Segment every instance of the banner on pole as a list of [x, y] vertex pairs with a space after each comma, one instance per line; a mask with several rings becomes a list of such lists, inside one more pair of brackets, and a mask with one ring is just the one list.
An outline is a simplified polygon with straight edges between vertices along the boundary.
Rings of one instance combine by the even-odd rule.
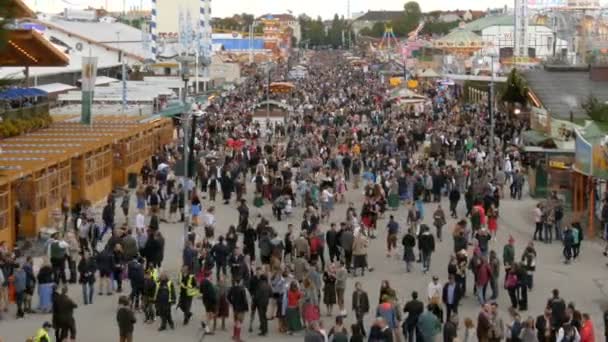
[[97, 69], [97, 57], [83, 57], [82, 62], [82, 68], [81, 89], [83, 92], [88, 91], [93, 91], [95, 86], [96, 77]]
[[86, 124], [91, 124], [91, 110], [93, 99], [93, 93], [95, 86], [97, 70], [97, 57], [83, 57], [82, 62], [82, 75], [81, 80], [82, 100], [81, 123]]

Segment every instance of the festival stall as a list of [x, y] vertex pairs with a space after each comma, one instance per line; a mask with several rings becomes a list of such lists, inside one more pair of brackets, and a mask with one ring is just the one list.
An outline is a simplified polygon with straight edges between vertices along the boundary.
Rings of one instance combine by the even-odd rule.
[[279, 93], [283, 94], [292, 92], [295, 88], [296, 87], [292, 84], [294, 83], [286, 82], [272, 82], [270, 85], [270, 92], [273, 93]]
[[452, 64], [452, 70], [463, 73], [466, 69], [471, 67], [470, 65], [469, 58], [476, 52], [491, 45], [480, 36], [473, 32], [464, 29], [464, 25], [460, 25], [460, 27], [448, 34], [432, 42], [433, 48], [441, 50], [448, 55], [445, 60], [449, 61], [455, 58], [456, 63], [446, 63], [448, 64]]
[[603, 235], [603, 230], [600, 225], [599, 215], [602, 203], [598, 199], [604, 198], [608, 187], [608, 137], [607, 133], [602, 131], [597, 125], [591, 122], [587, 122], [586, 126], [582, 129], [576, 129], [575, 154], [575, 161], [572, 174], [573, 188], [573, 212], [576, 218], [583, 222], [586, 222], [588, 229], [588, 235], [592, 237], [599, 233]]
[[[118, 182], [113, 174], [119, 170], [125, 174], [140, 171], [137, 167], [162, 145], [170, 142], [172, 135], [172, 124], [170, 119], [158, 119], [146, 122], [135, 121], [125, 122], [114, 118], [114, 122], [95, 121], [89, 126], [78, 123], [65, 121], [55, 123], [49, 128], [11, 138], [0, 140], [0, 240], [8, 241], [11, 245], [18, 235], [30, 237], [37, 235], [43, 227], [59, 227], [62, 201], [66, 201], [71, 205], [84, 201], [95, 203], [104, 199]], [[115, 163], [117, 147], [125, 142], [139, 139], [139, 148], [132, 144], [126, 145], [123, 151], [125, 156], [129, 156], [131, 165]], [[3, 223], [7, 227], [15, 227], [19, 222], [20, 231], [2, 228]]]

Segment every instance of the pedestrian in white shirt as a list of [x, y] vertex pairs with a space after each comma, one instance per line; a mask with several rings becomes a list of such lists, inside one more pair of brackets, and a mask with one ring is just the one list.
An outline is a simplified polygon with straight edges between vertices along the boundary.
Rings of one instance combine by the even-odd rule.
[[431, 302], [435, 301], [439, 301], [441, 300], [443, 288], [441, 282], [440, 284], [439, 279], [437, 276], [433, 276], [432, 281], [428, 284], [427, 293], [427, 297], [430, 303]]
[[135, 225], [136, 229], [145, 229], [145, 217], [141, 211], [139, 212], [138, 212], [135, 218]]

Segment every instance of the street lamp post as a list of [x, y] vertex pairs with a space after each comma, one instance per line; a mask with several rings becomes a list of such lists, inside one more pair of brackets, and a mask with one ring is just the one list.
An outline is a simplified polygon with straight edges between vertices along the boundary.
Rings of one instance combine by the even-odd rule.
[[489, 153], [491, 170], [493, 176], [495, 173], [495, 112], [495, 104], [494, 83], [495, 79], [494, 60], [495, 56], [491, 56], [491, 77], [489, 93], [489, 101], [488, 106], [490, 118], [490, 149]]
[[[183, 135], [183, 162], [184, 174], [183, 178], [184, 190], [184, 246], [187, 239], [191, 219], [189, 213], [189, 198], [190, 193], [189, 189], [190, 185], [190, 181], [188, 176], [189, 162], [189, 141], [188, 136], [189, 132], [188, 128], [189, 120], [189, 110], [184, 109], [181, 120], [182, 121]], [[182, 93], [182, 101], [185, 109], [187, 104], [187, 92], [190, 75], [190, 71], [189, 64], [191, 59], [188, 55], [178, 56], [178, 61], [180, 64], [180, 70], [182, 79], [184, 83], [184, 89]], [[193, 134], [195, 127], [195, 122], [193, 122]]]
[[270, 90], [271, 78], [272, 62], [265, 63], [265, 67], [267, 72], [267, 78], [266, 97], [266, 108], [267, 120], [269, 120], [270, 116], [270, 107], [269, 98]]

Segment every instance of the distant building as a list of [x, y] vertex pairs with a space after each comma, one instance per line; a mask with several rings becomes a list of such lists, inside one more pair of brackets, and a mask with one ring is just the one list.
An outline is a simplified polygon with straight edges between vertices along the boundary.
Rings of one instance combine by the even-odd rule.
[[395, 20], [399, 18], [404, 15], [404, 11], [400, 10], [401, 11], [369, 11], [353, 20], [353, 24], [352, 25], [354, 33], [357, 34], [364, 28], [368, 28], [371, 29], [377, 22], [383, 23], [387, 23]]
[[293, 36], [296, 38], [297, 42], [300, 42], [302, 37], [301, 28], [300, 24], [297, 18], [290, 14], [266, 14], [261, 16], [256, 20], [260, 21], [265, 18], [269, 17], [269, 16], [279, 21], [280, 25], [291, 28]]
[[[514, 15], [506, 15], [490, 15], [468, 23], [464, 25], [464, 29], [480, 35], [484, 41], [489, 42], [491, 46], [486, 49], [486, 54], [490, 53], [499, 55], [502, 57], [512, 57], [515, 39], [514, 34]], [[553, 55], [554, 38], [555, 40], [555, 54], [561, 56], [567, 57], [574, 51], [569, 46], [568, 41], [559, 37], [555, 38], [552, 28], [548, 27], [545, 23], [536, 21], [532, 17], [529, 22], [528, 33], [528, 43], [529, 49], [528, 56], [544, 59]]]

